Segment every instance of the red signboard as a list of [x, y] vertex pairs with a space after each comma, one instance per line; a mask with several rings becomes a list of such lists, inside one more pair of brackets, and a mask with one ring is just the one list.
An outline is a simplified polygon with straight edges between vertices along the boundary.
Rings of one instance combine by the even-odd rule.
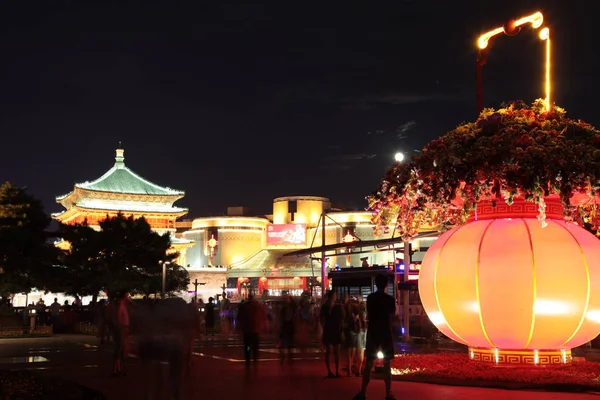
[[267, 245], [301, 245], [306, 244], [306, 224], [272, 224], [267, 226]]

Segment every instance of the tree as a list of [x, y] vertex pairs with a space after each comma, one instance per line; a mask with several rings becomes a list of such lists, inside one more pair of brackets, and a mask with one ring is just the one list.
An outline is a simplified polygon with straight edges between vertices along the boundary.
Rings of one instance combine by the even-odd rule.
[[0, 292], [3, 297], [9, 294], [30, 292], [33, 287], [42, 290], [46, 289], [45, 282], [52, 272], [60, 251], [49, 241], [50, 236], [46, 231], [51, 221], [50, 217], [46, 214], [40, 201], [27, 193], [26, 188], [16, 187], [7, 182], [0, 186]]
[[160, 291], [162, 280], [162, 262], [168, 262], [167, 289], [171, 291], [186, 289], [190, 278], [184, 269], [173, 262], [177, 255], [170, 250], [170, 238], [168, 234], [161, 235], [153, 231], [144, 218], [136, 219], [120, 214], [114, 217], [108, 217], [100, 223], [100, 231], [95, 231], [85, 223], [60, 227], [64, 238], [71, 243], [70, 253], [64, 258], [66, 269], [64, 281], [68, 293], [83, 295], [93, 295], [103, 290], [113, 293], [126, 290], [148, 294]]
[[[183, 290], [187, 290], [190, 280], [188, 271], [180, 265], [173, 263], [166, 265], [166, 292], [169, 293], [175, 292]], [[144, 293], [147, 295], [153, 293], [158, 293], [162, 291], [162, 269], [161, 271], [160, 279], [153, 279], [149, 280], [149, 285], [145, 288]]]
[[105, 268], [105, 263], [100, 254], [101, 244], [100, 232], [99, 232], [88, 226], [87, 221], [83, 223], [70, 225], [61, 224], [60, 229], [60, 234], [63, 240], [69, 243], [70, 249], [66, 252], [62, 258], [63, 269], [57, 273], [53, 282], [53, 291], [82, 296], [90, 295], [95, 296], [106, 288], [106, 280], [108, 272]]

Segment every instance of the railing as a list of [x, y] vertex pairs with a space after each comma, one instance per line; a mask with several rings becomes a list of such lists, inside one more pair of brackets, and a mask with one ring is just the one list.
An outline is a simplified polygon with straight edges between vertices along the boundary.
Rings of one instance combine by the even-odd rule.
[[96, 324], [93, 324], [89, 322], [80, 322], [75, 324], [74, 328], [74, 332], [76, 333], [92, 335], [97, 335], [98, 333], [98, 328]]
[[26, 335], [48, 335], [52, 334], [52, 326], [48, 325], [44, 325], [33, 328], [32, 330], [28, 327], [0, 327], [0, 337], [12, 337]]

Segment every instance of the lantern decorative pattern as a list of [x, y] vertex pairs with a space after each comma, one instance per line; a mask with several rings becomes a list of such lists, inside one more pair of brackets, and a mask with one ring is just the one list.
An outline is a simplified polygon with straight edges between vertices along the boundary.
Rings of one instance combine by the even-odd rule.
[[454, 340], [468, 345], [471, 359], [510, 364], [550, 364], [565, 363], [571, 360], [571, 349], [592, 340], [600, 333], [600, 240], [578, 225], [564, 221], [557, 202], [548, 201], [544, 225], [536, 217], [537, 205], [518, 200], [510, 206], [501, 201], [479, 205], [476, 218], [445, 233], [430, 247], [421, 265], [419, 288], [422, 303], [432, 322], [446, 335]]

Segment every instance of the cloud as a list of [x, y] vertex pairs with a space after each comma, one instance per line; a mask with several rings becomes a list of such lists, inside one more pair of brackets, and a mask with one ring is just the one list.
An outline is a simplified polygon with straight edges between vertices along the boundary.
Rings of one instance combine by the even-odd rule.
[[407, 132], [416, 126], [416, 121], [412, 120], [398, 126], [397, 131], [400, 134], [406, 133]]
[[334, 106], [344, 110], [368, 111], [380, 106], [389, 105], [401, 105], [416, 104], [428, 102], [446, 102], [463, 101], [467, 99], [466, 94], [456, 93], [443, 93], [439, 92], [429, 93], [378, 93], [354, 96], [352, 95], [341, 96], [316, 90], [310, 90], [310, 88], [298, 88], [277, 93], [276, 97], [278, 102], [286, 104], [314, 103], [326, 106]]
[[346, 154], [348, 155], [333, 156], [329, 159], [338, 160], [353, 161], [357, 160], [361, 160], [372, 159], [376, 157], [376, 154]]
[[464, 99], [464, 96], [458, 94], [440, 93], [425, 93], [421, 94], [415, 93], [392, 93], [388, 94], [376, 94], [366, 95], [359, 98], [344, 98], [340, 99], [340, 102], [345, 103], [365, 104], [374, 106], [379, 105], [398, 105], [413, 104], [434, 101], [459, 101]]

